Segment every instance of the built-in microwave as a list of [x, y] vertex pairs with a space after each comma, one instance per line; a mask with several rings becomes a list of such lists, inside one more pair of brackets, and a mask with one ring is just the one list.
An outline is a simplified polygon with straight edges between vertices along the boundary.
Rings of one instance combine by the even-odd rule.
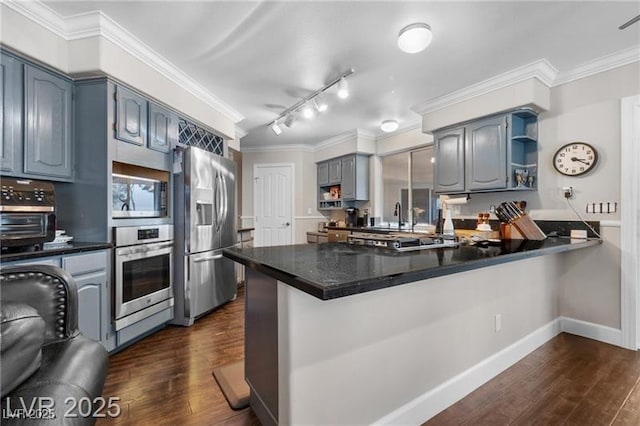
[[167, 216], [167, 192], [168, 182], [160, 180], [117, 173], [112, 173], [112, 217], [117, 218], [144, 217], [163, 217]]

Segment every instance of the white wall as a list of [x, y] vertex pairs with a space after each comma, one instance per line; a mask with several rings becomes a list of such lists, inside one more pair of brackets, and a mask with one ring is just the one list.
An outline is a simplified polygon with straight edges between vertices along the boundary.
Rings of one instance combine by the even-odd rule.
[[[371, 424], [383, 417], [388, 424], [420, 424], [453, 402], [442, 395], [462, 397], [471, 385], [480, 385], [471, 379], [442, 391], [434, 398], [423, 398], [437, 387], [509, 346], [554, 322], [558, 315], [557, 305], [558, 277], [561, 267], [559, 255], [549, 255], [474, 270], [327, 301], [319, 300], [285, 284], [278, 283], [279, 420], [280, 424]], [[487, 379], [511, 363], [486, 366], [479, 373]], [[495, 314], [502, 314], [502, 331], [495, 332]], [[576, 251], [582, 254], [590, 249]], [[535, 347], [525, 349], [524, 354]]]

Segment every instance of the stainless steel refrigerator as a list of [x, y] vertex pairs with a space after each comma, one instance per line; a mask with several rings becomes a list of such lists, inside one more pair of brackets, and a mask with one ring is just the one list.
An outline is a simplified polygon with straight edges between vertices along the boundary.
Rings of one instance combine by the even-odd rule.
[[236, 186], [236, 164], [231, 160], [195, 147], [189, 147], [182, 151], [182, 171], [174, 175], [174, 200], [175, 264], [174, 273], [175, 317], [172, 323], [187, 326], [191, 326], [196, 318], [235, 298], [237, 285], [234, 262], [222, 256], [222, 249], [236, 244], [237, 234], [235, 220]]

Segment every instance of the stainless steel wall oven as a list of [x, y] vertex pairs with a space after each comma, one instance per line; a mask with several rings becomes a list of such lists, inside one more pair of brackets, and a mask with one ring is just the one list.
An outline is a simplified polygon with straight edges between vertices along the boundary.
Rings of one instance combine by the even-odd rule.
[[135, 226], [114, 228], [115, 251], [114, 272], [115, 281], [114, 290], [114, 315], [115, 329], [119, 330], [167, 308], [173, 306], [173, 225], [155, 225], [153, 226]]

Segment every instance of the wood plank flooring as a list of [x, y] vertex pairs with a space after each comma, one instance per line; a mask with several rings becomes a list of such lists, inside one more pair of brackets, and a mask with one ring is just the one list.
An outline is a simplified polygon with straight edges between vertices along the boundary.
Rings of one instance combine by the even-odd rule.
[[562, 333], [469, 395], [423, 424], [430, 426], [447, 425], [640, 425], [640, 353], [623, 349], [581, 337]]
[[[495, 378], [425, 423], [429, 426], [448, 425], [640, 425], [640, 353], [562, 333]], [[212, 375], [213, 368], [244, 358], [244, 293], [242, 288], [237, 299], [203, 318], [188, 328], [170, 326], [112, 356], [103, 397], [119, 396], [122, 415], [113, 419], [99, 419], [97, 424], [152, 425], [259, 425], [259, 421], [249, 409], [235, 411], [230, 408]]]
[[119, 397], [122, 413], [116, 418], [97, 420], [97, 425], [115, 424], [134, 425], [259, 425], [259, 421], [249, 409], [235, 411], [231, 409], [212, 375], [213, 368], [244, 358], [244, 291], [241, 287], [237, 299], [197, 321], [189, 328], [170, 326], [111, 356], [103, 397]]

